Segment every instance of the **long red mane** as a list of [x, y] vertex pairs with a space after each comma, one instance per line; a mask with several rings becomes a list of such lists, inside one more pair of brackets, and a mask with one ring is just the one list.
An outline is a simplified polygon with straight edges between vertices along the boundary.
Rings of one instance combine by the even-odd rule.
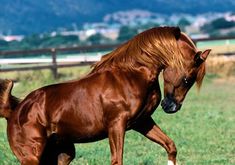
[[[169, 27], [160, 27], [156, 28], [153, 28], [149, 30], [143, 32], [139, 34], [110, 53], [103, 56], [102, 59], [93, 66], [93, 72], [101, 70], [112, 67], [118, 67], [124, 69], [132, 70], [139, 66], [156, 67], [156, 65], [164, 66], [169, 65], [175, 67], [182, 67], [183, 59], [182, 53], [181, 53], [176, 40], [175, 28]], [[180, 36], [180, 30], [178, 34]]]

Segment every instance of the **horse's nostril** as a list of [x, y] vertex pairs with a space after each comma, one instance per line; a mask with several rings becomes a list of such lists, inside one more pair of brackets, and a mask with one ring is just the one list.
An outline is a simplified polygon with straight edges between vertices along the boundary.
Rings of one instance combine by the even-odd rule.
[[177, 104], [174, 100], [174, 99], [167, 97], [166, 97], [162, 100], [161, 105], [163, 109], [166, 113], [174, 113], [178, 111], [181, 107], [182, 104]]

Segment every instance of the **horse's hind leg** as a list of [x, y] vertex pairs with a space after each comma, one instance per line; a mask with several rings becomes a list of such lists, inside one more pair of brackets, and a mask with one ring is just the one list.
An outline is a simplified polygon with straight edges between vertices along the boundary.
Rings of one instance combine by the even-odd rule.
[[9, 140], [10, 145], [12, 150], [22, 165], [39, 165], [39, 161], [42, 153], [43, 152], [46, 140], [44, 137], [36, 136], [28, 138], [24, 138], [18, 134], [19, 136], [10, 137]]
[[174, 142], [158, 127], [155, 123], [151, 117], [150, 117], [143, 120], [137, 124], [135, 126], [133, 129], [139, 132], [149, 139], [159, 144], [166, 149], [166, 150], [168, 154], [168, 165], [176, 165], [176, 159], [177, 151]]
[[16, 155], [21, 164], [22, 165], [39, 165], [41, 155], [44, 149], [45, 143], [46, 141], [47, 140], [41, 137], [38, 137], [38, 139], [24, 139], [24, 142], [15, 148], [14, 152]]

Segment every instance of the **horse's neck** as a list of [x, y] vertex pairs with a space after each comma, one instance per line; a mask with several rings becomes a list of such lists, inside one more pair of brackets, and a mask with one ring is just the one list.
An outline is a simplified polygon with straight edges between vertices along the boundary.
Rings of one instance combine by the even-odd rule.
[[140, 67], [136, 69], [138, 74], [139, 72], [141, 76], [142, 74], [141, 78], [142, 77], [146, 83], [150, 85], [153, 84], [158, 86], [159, 83], [158, 78], [160, 73], [162, 69], [158, 68], [150, 68], [143, 66]]

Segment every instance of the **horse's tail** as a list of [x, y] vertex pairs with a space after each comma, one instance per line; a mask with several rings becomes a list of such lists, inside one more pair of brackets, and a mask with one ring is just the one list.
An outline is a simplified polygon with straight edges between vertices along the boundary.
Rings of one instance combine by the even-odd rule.
[[13, 112], [19, 103], [20, 102], [19, 99], [11, 95], [11, 91], [13, 86], [13, 81], [9, 80], [0, 80], [0, 117], [3, 117], [7, 119], [10, 117], [12, 110]]

